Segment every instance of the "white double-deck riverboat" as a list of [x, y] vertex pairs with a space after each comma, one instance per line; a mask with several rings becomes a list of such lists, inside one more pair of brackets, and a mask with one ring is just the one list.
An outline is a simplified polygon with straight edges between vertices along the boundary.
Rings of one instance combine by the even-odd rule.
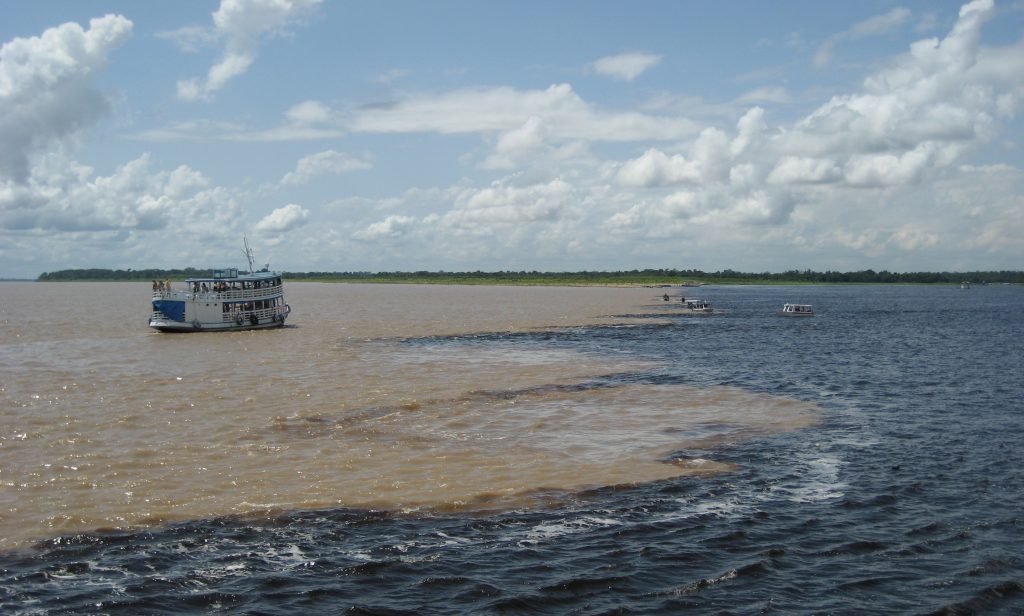
[[239, 330], [269, 328], [283, 326], [291, 311], [283, 296], [283, 285], [280, 274], [266, 269], [252, 272], [251, 252], [246, 245], [246, 253], [250, 263], [250, 272], [241, 274], [236, 268], [211, 270], [211, 276], [190, 278], [185, 281], [184, 288], [173, 289], [170, 282], [153, 282], [152, 311], [148, 325], [160, 331], [177, 332]]

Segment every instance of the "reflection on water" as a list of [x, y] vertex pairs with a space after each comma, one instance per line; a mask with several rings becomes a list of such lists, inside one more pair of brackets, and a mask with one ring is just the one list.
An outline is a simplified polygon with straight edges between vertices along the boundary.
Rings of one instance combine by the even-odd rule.
[[642, 372], [653, 367], [626, 354], [586, 353], [515, 337], [476, 337], [472, 344], [448, 337], [485, 332], [529, 332], [544, 328], [643, 322], [649, 289], [288, 284], [287, 295], [294, 310], [289, 327], [270, 331], [179, 335], [152, 333], [146, 326], [148, 291], [146, 284], [4, 284], [0, 335], [0, 413], [0, 547], [10, 547], [33, 538], [105, 527], [123, 527], [218, 515], [338, 505], [402, 510], [519, 508], [586, 488], [653, 481], [682, 474], [718, 472], [730, 466], [684, 452], [761, 434], [795, 429], [814, 422], [812, 405], [737, 389], [644, 384], [607, 376]]

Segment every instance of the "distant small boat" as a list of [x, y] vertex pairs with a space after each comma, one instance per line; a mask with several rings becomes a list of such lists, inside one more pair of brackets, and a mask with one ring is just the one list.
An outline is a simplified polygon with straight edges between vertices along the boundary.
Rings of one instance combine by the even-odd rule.
[[796, 304], [786, 303], [783, 307], [781, 313], [783, 316], [804, 317], [814, 316], [814, 312], [811, 305], [805, 304]]
[[685, 300], [685, 308], [687, 312], [698, 314], [710, 314], [714, 313], [714, 310], [709, 302], [697, 299]]
[[960, 284], [960, 288], [963, 289], [970, 289], [972, 284], [968, 281], [962, 281]]

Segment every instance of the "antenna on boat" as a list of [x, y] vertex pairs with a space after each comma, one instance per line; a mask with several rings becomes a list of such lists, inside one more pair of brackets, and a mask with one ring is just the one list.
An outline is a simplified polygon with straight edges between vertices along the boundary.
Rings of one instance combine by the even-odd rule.
[[243, 234], [243, 238], [244, 248], [243, 253], [248, 261], [249, 269], [249, 273], [254, 273], [254, 267], [253, 263], [254, 259], [253, 251], [248, 244], [247, 237]]

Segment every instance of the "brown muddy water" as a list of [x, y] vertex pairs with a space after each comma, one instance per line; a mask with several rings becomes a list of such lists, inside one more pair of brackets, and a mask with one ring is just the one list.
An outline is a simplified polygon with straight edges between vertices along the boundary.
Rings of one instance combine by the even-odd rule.
[[483, 510], [537, 506], [580, 490], [728, 470], [730, 466], [707, 459], [672, 458], [672, 451], [807, 426], [815, 421], [818, 409], [809, 403], [736, 389], [629, 383], [587, 388], [589, 378], [648, 370], [651, 365], [624, 354], [591, 354], [551, 346], [510, 344], [499, 336], [479, 336], [479, 344], [444, 344], [450, 337], [601, 325], [674, 324], [657, 320], [662, 307], [655, 291], [643, 288], [380, 285], [286, 283], [286, 299], [294, 310], [285, 328], [249, 332], [162, 334], [147, 328], [150, 288], [148, 283], [0, 283], [0, 550], [55, 535], [106, 528], [135, 528], [180, 520], [337, 506], [394, 510]]

